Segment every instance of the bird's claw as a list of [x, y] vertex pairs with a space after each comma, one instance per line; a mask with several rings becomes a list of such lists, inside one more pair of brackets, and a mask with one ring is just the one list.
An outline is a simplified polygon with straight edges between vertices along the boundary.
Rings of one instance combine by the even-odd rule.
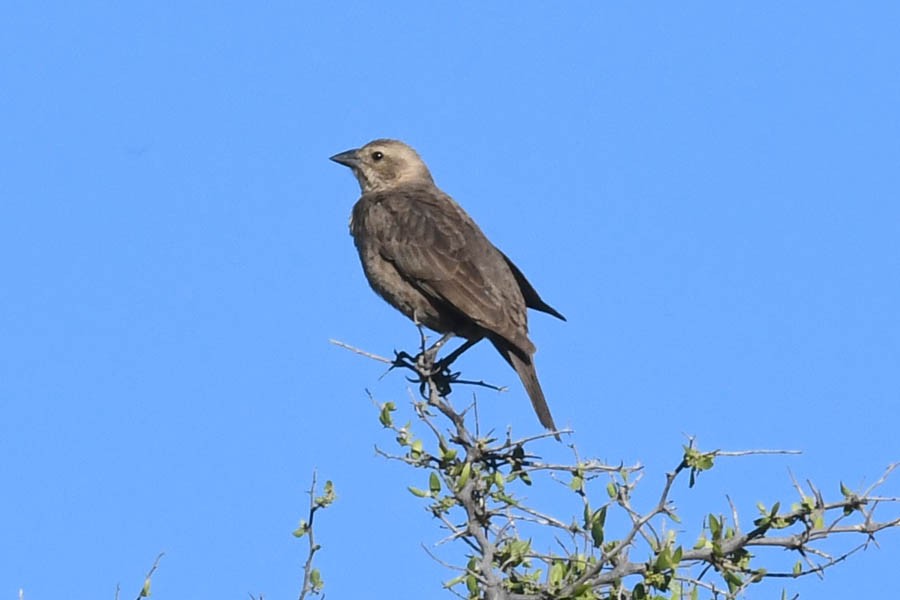
[[414, 371], [418, 371], [418, 357], [414, 357], [404, 351], [398, 351], [394, 351], [395, 356], [389, 370], [392, 370], [399, 367], [406, 368]]
[[450, 371], [449, 364], [443, 360], [435, 362], [434, 358], [438, 348], [430, 348], [413, 356], [404, 351], [394, 351], [395, 357], [389, 369], [404, 368], [414, 372], [417, 376], [405, 378], [411, 383], [418, 384], [420, 393], [423, 397], [428, 398], [427, 387], [429, 383], [433, 384], [436, 390], [440, 396], [446, 396], [452, 391], [450, 386], [458, 380], [460, 373]]
[[452, 392], [451, 385], [459, 374], [453, 374], [450, 376], [437, 376], [433, 375], [429, 378], [416, 380], [411, 378], [407, 378], [410, 382], [419, 384], [419, 391], [421, 396], [426, 399], [429, 399], [428, 388], [429, 383], [432, 384], [440, 397], [446, 397]]

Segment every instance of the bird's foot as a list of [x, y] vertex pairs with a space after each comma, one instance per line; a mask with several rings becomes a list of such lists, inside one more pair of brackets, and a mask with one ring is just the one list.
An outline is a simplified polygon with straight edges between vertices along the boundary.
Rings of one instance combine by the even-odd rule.
[[418, 383], [420, 395], [427, 400], [430, 398], [430, 390], [434, 391], [441, 397], [447, 397], [452, 391], [451, 384], [456, 382], [460, 374], [447, 371], [442, 372], [436, 371], [432, 371], [428, 376], [420, 374], [417, 379], [411, 378], [406, 379], [412, 383]]
[[413, 371], [418, 372], [418, 356], [415, 357], [404, 351], [398, 351], [394, 350], [394, 359], [392, 362], [389, 370], [397, 368], [405, 368]]
[[445, 366], [444, 361], [435, 361], [435, 356], [440, 347], [432, 347], [414, 356], [402, 351], [395, 351], [395, 356], [390, 368], [406, 368], [415, 373], [415, 377], [406, 377], [409, 382], [418, 384], [420, 393], [423, 397], [428, 398], [428, 384], [432, 384], [439, 395], [446, 396], [451, 392], [451, 384], [457, 381], [460, 373], [454, 373], [449, 370], [449, 366]]

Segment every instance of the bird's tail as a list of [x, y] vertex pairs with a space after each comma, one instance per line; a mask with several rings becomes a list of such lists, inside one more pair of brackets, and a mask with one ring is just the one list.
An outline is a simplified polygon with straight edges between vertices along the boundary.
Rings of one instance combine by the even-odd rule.
[[[547, 429], [555, 432], [557, 428], [554, 422], [538, 379], [534, 365], [531, 357], [521, 355], [514, 349], [503, 343], [493, 342], [495, 347], [513, 368], [519, 376], [531, 401], [534, 410], [541, 424]], [[558, 435], [554, 434], [557, 440], [561, 439]]]

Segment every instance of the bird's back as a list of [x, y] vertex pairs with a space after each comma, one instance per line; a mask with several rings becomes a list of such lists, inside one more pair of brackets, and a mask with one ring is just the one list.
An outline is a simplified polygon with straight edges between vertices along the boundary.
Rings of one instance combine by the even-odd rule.
[[351, 230], [372, 287], [393, 305], [409, 316], [414, 303], [405, 298], [390, 298], [391, 291], [383, 288], [395, 286], [399, 277], [408, 292], [421, 295], [428, 305], [441, 314], [426, 325], [439, 331], [451, 331], [465, 337], [474, 337], [478, 334], [501, 337], [526, 354], [533, 354], [534, 348], [527, 336], [527, 320], [525, 299], [514, 272], [503, 254], [493, 246], [477, 225], [454, 200], [432, 185], [407, 185], [392, 190], [363, 194], [353, 209]]

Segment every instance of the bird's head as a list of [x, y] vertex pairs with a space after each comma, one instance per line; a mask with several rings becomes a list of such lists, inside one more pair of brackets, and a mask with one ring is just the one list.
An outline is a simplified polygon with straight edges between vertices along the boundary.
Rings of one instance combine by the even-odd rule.
[[380, 139], [371, 142], [360, 148], [343, 152], [330, 157], [331, 160], [350, 168], [358, 180], [362, 193], [375, 192], [392, 189], [408, 183], [433, 183], [429, 170], [416, 151], [404, 143], [396, 140]]

